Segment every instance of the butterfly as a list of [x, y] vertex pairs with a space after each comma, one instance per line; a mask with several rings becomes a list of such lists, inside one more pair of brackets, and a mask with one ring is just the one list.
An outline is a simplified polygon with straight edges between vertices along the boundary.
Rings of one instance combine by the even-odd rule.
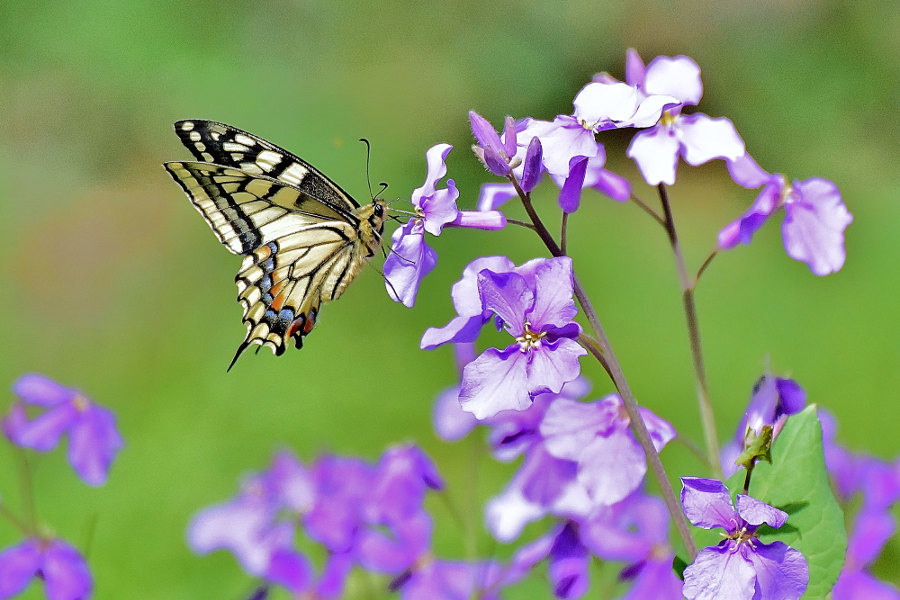
[[174, 131], [198, 161], [171, 161], [163, 165], [210, 226], [221, 243], [232, 253], [245, 256], [235, 279], [247, 332], [227, 370], [231, 369], [243, 351], [253, 344], [270, 347], [276, 356], [283, 354], [290, 337], [298, 348], [314, 327], [321, 303], [336, 300], [381, 247], [383, 228], [388, 209], [386, 201], [375, 199], [363, 206], [312, 165], [264, 139], [225, 124], [202, 120], [176, 121]]

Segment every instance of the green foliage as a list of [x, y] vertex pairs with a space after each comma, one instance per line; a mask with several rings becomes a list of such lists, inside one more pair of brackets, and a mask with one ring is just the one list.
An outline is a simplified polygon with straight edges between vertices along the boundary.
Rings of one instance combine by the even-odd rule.
[[[810, 575], [808, 588], [803, 598], [807, 600], [825, 600], [837, 579], [844, 562], [847, 540], [843, 513], [833, 494], [824, 459], [820, 425], [814, 404], [790, 418], [772, 446], [772, 463], [758, 462], [752, 474], [749, 495], [787, 512], [789, 516], [786, 524], [777, 530], [764, 526], [760, 529], [759, 539], [765, 543], [780, 541], [800, 551], [808, 562]], [[722, 539], [718, 530], [699, 530], [695, 537], [700, 547], [717, 544]], [[739, 469], [726, 483], [733, 497], [742, 490], [746, 471]]]
[[[768, 543], [778, 539], [802, 552], [809, 564], [810, 576], [809, 584], [804, 598], [808, 600], [825, 599], [836, 581], [844, 562], [847, 540], [843, 513], [833, 494], [824, 459], [821, 429], [814, 404], [790, 418], [772, 447], [772, 463], [758, 463], [753, 473], [750, 495], [787, 512], [790, 516], [785, 526], [778, 530], [768, 530], [759, 536], [762, 541]], [[739, 489], [743, 484], [744, 471], [740, 471], [728, 480], [729, 490]]]

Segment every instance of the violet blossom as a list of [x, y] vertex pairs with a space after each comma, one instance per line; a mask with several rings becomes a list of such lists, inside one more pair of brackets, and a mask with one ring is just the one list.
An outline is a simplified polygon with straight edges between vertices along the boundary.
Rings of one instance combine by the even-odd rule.
[[85, 600], [92, 594], [93, 580], [86, 562], [79, 552], [72, 546], [60, 539], [43, 539], [31, 537], [16, 545], [0, 552], [0, 599], [10, 598], [24, 591], [34, 577], [43, 580], [45, 591], [49, 600]]
[[447, 171], [445, 160], [452, 147], [448, 144], [437, 144], [426, 152], [427, 174], [424, 184], [412, 192], [411, 199], [416, 216], [393, 232], [391, 250], [383, 265], [387, 291], [392, 299], [409, 307], [413, 307], [421, 280], [436, 266], [437, 253], [425, 243], [424, 232], [439, 236], [444, 226], [471, 227], [490, 230], [504, 228], [506, 219], [499, 211], [460, 211], [456, 204], [459, 193], [452, 179], [448, 179], [446, 188], [437, 189], [437, 182], [445, 176]]
[[594, 555], [604, 560], [624, 562], [625, 566], [619, 575], [619, 580], [631, 582], [631, 588], [620, 600], [679, 600], [683, 597], [681, 592], [683, 583], [673, 571], [672, 564], [674, 552], [668, 542], [669, 518], [665, 503], [658, 497], [650, 496], [638, 489], [629, 496], [616, 504], [593, 511], [588, 518], [581, 521], [581, 540]]
[[728, 489], [721, 481], [692, 477], [682, 477], [681, 500], [685, 515], [692, 524], [705, 529], [722, 528], [726, 531], [725, 538], [717, 545], [703, 548], [684, 572], [683, 592], [687, 600], [717, 600], [722, 597], [737, 600], [797, 600], [805, 593], [809, 577], [808, 564], [800, 552], [779, 541], [766, 544], [758, 540], [758, 528], [764, 524], [776, 529], [784, 525], [788, 517], [787, 513], [749, 496], [738, 493], [733, 507]]
[[[473, 342], [483, 325], [494, 315], [514, 339], [505, 349], [489, 348], [464, 367], [459, 399], [462, 406], [480, 419], [494, 415], [502, 410], [527, 408], [535, 395], [547, 391], [558, 393], [565, 383], [578, 377], [580, 370], [578, 359], [587, 353], [576, 341], [581, 329], [573, 319], [577, 311], [574, 304], [572, 262], [568, 257], [533, 260], [519, 267], [510, 267], [510, 261], [502, 257], [490, 257], [474, 261], [467, 267], [462, 280], [454, 285], [453, 297], [459, 316], [442, 329], [428, 329], [422, 339], [422, 349], [429, 349], [448, 342]], [[492, 265], [500, 270], [491, 270], [487, 265]]]
[[784, 175], [767, 173], [746, 153], [728, 163], [732, 179], [741, 186], [752, 189], [762, 187], [753, 205], [739, 218], [722, 229], [718, 235], [718, 247], [723, 250], [735, 247], [738, 243], [749, 244], [756, 231], [775, 213], [783, 209], [786, 216], [781, 227], [785, 250], [791, 258], [806, 263], [814, 274], [822, 276], [839, 271], [845, 262], [844, 231], [854, 219], [843, 202], [836, 184], [824, 179], [814, 178], [788, 183]]
[[[25, 374], [13, 384], [13, 391], [19, 398], [2, 422], [2, 429], [7, 438], [17, 445], [43, 452], [54, 449], [63, 435], [69, 435], [68, 460], [82, 480], [91, 485], [102, 485], [106, 481], [111, 463], [124, 444], [116, 426], [115, 416], [109, 409], [99, 406], [77, 389], [65, 387], [42, 375], [36, 374]], [[46, 411], [30, 420], [26, 409], [31, 405]]]
[[691, 59], [685, 56], [670, 57], [658, 56], [645, 67], [635, 50], [629, 50], [626, 70], [627, 82], [648, 97], [655, 94], [672, 96], [677, 104], [666, 107], [655, 125], [636, 134], [625, 154], [634, 160], [646, 181], [650, 185], [664, 184], [671, 185], [675, 183], [677, 162], [680, 157], [694, 167], [714, 159], [735, 160], [744, 153], [744, 144], [731, 121], [724, 117], [713, 118], [701, 113], [682, 115], [683, 106], [696, 105], [702, 96], [702, 85], [699, 66]]
[[736, 470], [735, 462], [751, 441], [762, 434], [764, 425], [772, 428], [772, 443], [784, 425], [788, 416], [799, 412], [804, 408], [806, 401], [806, 393], [794, 380], [764, 375], [754, 385], [750, 402], [732, 438], [721, 450], [721, 461], [723, 472], [727, 478]]

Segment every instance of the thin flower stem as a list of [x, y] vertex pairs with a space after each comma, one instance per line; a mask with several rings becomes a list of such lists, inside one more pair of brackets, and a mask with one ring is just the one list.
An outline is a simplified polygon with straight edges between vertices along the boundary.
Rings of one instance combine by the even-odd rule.
[[563, 255], [567, 255], [567, 226], [569, 213], [563, 210], [561, 221], [561, 240], [560, 244]]
[[694, 278], [692, 285], [692, 289], [695, 288], [701, 276], [706, 270], [712, 261], [718, 254], [718, 249], [714, 249], [704, 261], [698, 270]]
[[[648, 465], [661, 490], [666, 505], [684, 545], [691, 563], [697, 555], [696, 546], [690, 532], [690, 527], [682, 511], [658, 454], [653, 445], [652, 440], [638, 409], [637, 403], [632, 394], [622, 371], [614, 357], [609, 363], [612, 370], [611, 376], [623, 400], [623, 404], [629, 416], [631, 428], [636, 438], [644, 450]], [[605, 358], [592, 346], [588, 346], [587, 350], [601, 362]]]
[[697, 386], [698, 402], [703, 428], [709, 465], [714, 477], [721, 479], [722, 475], [719, 459], [719, 447], [712, 406], [709, 399], [708, 386], [703, 359], [694, 295], [693, 283], [689, 281], [683, 255], [681, 250], [673, 217], [665, 185], [661, 183], [657, 186], [665, 217], [666, 229], [678, 268], [679, 281], [682, 291], [682, 298], [689, 336], [693, 364]]
[[23, 520], [19, 518], [4, 504], [0, 503], [0, 516], [1, 516], [10, 522], [24, 534], [30, 536], [32, 532]]
[[33, 484], [31, 476], [31, 469], [26, 456], [24, 449], [17, 447], [20, 465], [20, 482], [25, 524], [26, 530], [35, 535], [37, 531], [37, 521], [33, 488]]
[[657, 213], [654, 209], [642, 201], [642, 200], [632, 193], [628, 199], [633, 202], [657, 221], [663, 228], [667, 228], [666, 222], [664, 218]]
[[[607, 371], [621, 398], [629, 416], [631, 429], [644, 452], [649, 468], [657, 482], [667, 507], [691, 562], [695, 558], [697, 551], [686, 519], [644, 422], [640, 414], [637, 403], [594, 308], [577, 277], [573, 276], [574, 282], [574, 293], [594, 332], [594, 336], [585, 338], [588, 342], [585, 347]], [[551, 254], [556, 257], [564, 255], [561, 249], [538, 216], [531, 202], [530, 195], [522, 190], [514, 176], [510, 178], [538, 234]]]
[[507, 218], [507, 223], [510, 224], [520, 226], [528, 229], [534, 231], [535, 229], [534, 225], [528, 222], [512, 219]]

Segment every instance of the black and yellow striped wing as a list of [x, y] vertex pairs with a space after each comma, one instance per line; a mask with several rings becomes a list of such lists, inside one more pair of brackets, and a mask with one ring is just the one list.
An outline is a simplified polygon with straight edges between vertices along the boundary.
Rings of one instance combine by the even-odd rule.
[[320, 304], [337, 299], [380, 246], [385, 206], [380, 200], [362, 207], [328, 178], [302, 160], [261, 139], [231, 127], [208, 121], [183, 121], [175, 124], [179, 136], [198, 158], [210, 159], [206, 162], [169, 162], [164, 165], [224, 246], [233, 253], [245, 256], [236, 278], [247, 333], [228, 369], [246, 348], [254, 344], [271, 347], [276, 355], [282, 354], [290, 337], [298, 348], [315, 324]]

